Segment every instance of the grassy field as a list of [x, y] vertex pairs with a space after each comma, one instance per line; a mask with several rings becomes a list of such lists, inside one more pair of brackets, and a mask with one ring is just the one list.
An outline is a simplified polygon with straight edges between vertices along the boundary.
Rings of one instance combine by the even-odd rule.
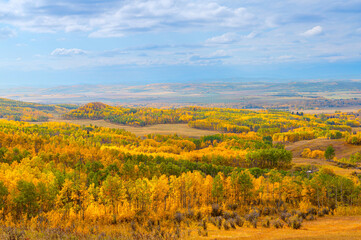
[[361, 239], [361, 216], [332, 216], [330, 217], [318, 218], [317, 221], [305, 221], [300, 230], [295, 230], [288, 228], [279, 229], [271, 228], [256, 228], [258, 229], [244, 227], [234, 230], [224, 231], [226, 230], [219, 230], [209, 223], [209, 236], [203, 238], [194, 236], [194, 239], [196, 239], [239, 240], [257, 239], [282, 240], [286, 240], [290, 239], [295, 240], [307, 239], [322, 240], [357, 240]]
[[346, 175], [350, 174], [354, 172], [361, 173], [361, 170], [356, 170], [352, 168], [342, 168], [338, 167], [335, 163], [329, 162], [324, 159], [315, 159], [305, 158], [301, 157], [301, 153], [305, 148], [309, 148], [312, 150], [326, 150], [327, 146], [331, 145], [334, 147], [335, 151], [336, 158], [340, 159], [341, 158], [349, 158], [351, 154], [361, 151], [361, 146], [357, 146], [348, 144], [342, 139], [337, 140], [333, 140], [324, 138], [319, 138], [317, 139], [300, 141], [294, 143], [290, 143], [286, 145], [286, 149], [289, 150], [293, 153], [293, 157], [292, 161], [296, 166], [307, 165], [313, 165], [318, 167], [327, 166], [334, 170], [336, 174]]
[[294, 157], [300, 157], [303, 150], [303, 149], [308, 148], [312, 150], [326, 150], [326, 148], [330, 145], [334, 146], [336, 157], [338, 158], [349, 157], [350, 155], [355, 153], [361, 151], [361, 146], [359, 146], [348, 144], [342, 139], [334, 140], [323, 138], [319, 138], [311, 140], [306, 140], [293, 143], [290, 143], [286, 145], [286, 149], [292, 151]]
[[178, 133], [177, 134], [180, 136], [190, 137], [197, 138], [208, 135], [213, 135], [221, 132], [215, 131], [206, 130], [191, 128], [186, 124], [159, 124], [150, 126], [140, 127], [135, 127], [117, 124], [112, 123], [102, 120], [71, 120], [55, 119], [51, 119], [50, 121], [71, 123], [81, 125], [90, 125], [90, 124], [102, 127], [115, 128], [119, 129], [123, 129], [132, 133], [138, 136], [142, 136], [155, 133], [156, 134], [161, 134], [165, 135]]
[[[285, 226], [284, 228], [277, 229], [273, 227], [267, 228], [262, 227], [254, 228], [250, 226], [244, 226], [240, 228], [227, 230], [222, 229], [220, 230], [211, 223], [207, 223], [207, 228], [208, 236], [199, 236], [198, 232], [199, 226], [182, 227], [182, 234], [179, 239], [196, 240], [196, 239], [213, 240], [301, 240], [305, 239], [316, 240], [361, 240], [361, 216], [326, 216], [313, 221], [304, 221], [300, 229], [296, 230]], [[60, 239], [106, 239], [97, 234], [85, 236], [83, 235], [72, 236], [63, 231], [56, 229], [53, 230], [49, 229], [47, 231], [43, 232], [33, 229], [19, 229], [19, 233], [24, 231], [25, 235], [19, 238], [12, 238], [0, 229], [0, 239], [22, 239], [37, 240]], [[115, 225], [106, 227], [106, 230], [113, 230], [115, 228], [122, 233], [125, 232], [132, 234], [132, 231], [127, 223], [122, 225]], [[131, 239], [124, 236], [120, 239]], [[175, 230], [170, 227], [168, 227], [170, 231]], [[149, 238], [152, 239], [164, 239], [162, 238]], [[108, 238], [112, 240], [117, 238]], [[148, 239], [146, 238], [138, 238], [141, 239]], [[163, 238], [167, 239], [171, 238]]]
[[318, 114], [322, 113], [327, 114], [332, 114], [336, 112], [334, 111], [349, 112], [356, 112], [361, 109], [360, 108], [359, 106], [356, 107], [354, 106], [350, 107], [334, 108], [332, 108], [317, 109], [299, 110], [289, 110], [292, 111], [297, 112], [302, 112], [308, 114]]

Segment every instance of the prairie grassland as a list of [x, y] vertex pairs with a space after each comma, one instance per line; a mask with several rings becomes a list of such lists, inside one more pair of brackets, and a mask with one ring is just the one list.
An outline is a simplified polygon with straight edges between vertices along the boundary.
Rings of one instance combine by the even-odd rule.
[[132, 133], [138, 136], [142, 136], [150, 134], [163, 134], [161, 135], [177, 134], [180, 136], [199, 138], [203, 136], [217, 134], [221, 132], [216, 131], [206, 130], [191, 128], [186, 124], [160, 124], [142, 127], [136, 127], [117, 124], [112, 123], [102, 120], [91, 120], [87, 119], [83, 120], [70, 120], [56, 119], [52, 119], [49, 121], [58, 122], [63, 122], [81, 125], [88, 125], [92, 124], [101, 127], [105, 127], [112, 128], [123, 129]]
[[290, 239], [295, 240], [307, 239], [322, 240], [361, 240], [361, 216], [331, 216], [329, 217], [319, 218], [315, 221], [304, 221], [301, 229], [297, 230], [286, 228], [279, 229], [271, 228], [252, 228], [244, 227], [227, 231], [223, 230], [219, 230], [209, 223], [208, 237], [202, 237], [194, 236], [193, 239], [206, 239], [229, 240], [247, 240], [249, 239], [286, 240]]

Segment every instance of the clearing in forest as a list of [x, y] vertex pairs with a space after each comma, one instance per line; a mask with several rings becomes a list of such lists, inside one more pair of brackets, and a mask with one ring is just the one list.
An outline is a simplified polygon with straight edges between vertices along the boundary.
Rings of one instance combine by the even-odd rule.
[[77, 120], [50, 119], [50, 121], [57, 122], [63, 122], [81, 125], [89, 125], [91, 124], [95, 126], [112, 128], [121, 129], [131, 132], [137, 136], [144, 136], [150, 134], [163, 134], [161, 135], [177, 134], [180, 136], [186, 137], [199, 138], [203, 136], [218, 134], [221, 132], [217, 131], [207, 130], [191, 128], [186, 124], [159, 124], [141, 127], [125, 126], [127, 125], [116, 124], [102, 120], [91, 120], [87, 119]]
[[336, 174], [346, 175], [350, 174], [354, 172], [361, 173], [361, 171], [353, 168], [342, 168], [337, 166], [336, 163], [330, 162], [325, 159], [319, 159], [303, 158], [301, 155], [302, 151], [306, 148], [313, 150], [326, 150], [327, 147], [331, 145], [335, 148], [335, 155], [337, 159], [345, 158], [349, 158], [351, 155], [361, 151], [361, 146], [353, 145], [346, 143], [344, 139], [336, 139], [318, 138], [316, 139], [299, 141], [294, 143], [290, 143], [286, 145], [286, 149], [292, 152], [293, 156], [292, 162], [297, 166], [304, 165], [314, 165], [319, 167], [324, 166], [330, 166], [334, 170]]

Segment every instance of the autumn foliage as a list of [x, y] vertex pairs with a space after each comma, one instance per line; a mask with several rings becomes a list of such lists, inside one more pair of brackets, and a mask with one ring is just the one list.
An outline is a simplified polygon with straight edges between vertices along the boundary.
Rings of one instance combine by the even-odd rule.
[[[150, 134], [141, 138], [123, 130], [92, 126], [82, 126], [64, 123], [46, 123], [35, 125], [23, 122], [0, 120], [0, 221], [5, 226], [21, 225], [36, 229], [53, 228], [70, 229], [81, 234], [111, 234], [120, 231], [118, 227], [111, 230], [109, 226], [129, 225], [133, 232], [164, 226], [174, 229], [174, 236], [182, 238], [178, 228], [189, 222], [200, 222], [200, 235], [206, 235], [208, 221], [225, 230], [246, 225], [253, 227], [261, 226], [260, 221], [264, 227], [283, 227], [300, 228], [303, 220], [312, 220], [318, 215], [335, 211], [340, 207], [359, 207], [361, 203], [361, 183], [357, 176], [339, 176], [327, 168], [311, 174], [305, 168], [292, 169], [292, 154], [284, 148], [283, 143], [315, 138], [339, 131], [346, 136], [350, 135], [349, 117], [332, 118], [333, 124], [326, 123], [329, 119], [311, 115], [300, 115], [278, 111], [257, 111], [192, 107], [175, 109], [129, 108], [113, 107], [100, 103], [93, 103], [71, 112], [68, 117], [78, 118], [105, 119], [121, 123], [140, 126], [148, 124], [183, 122], [195, 127], [219, 130], [224, 133], [202, 137], [198, 139], [167, 135]], [[321, 153], [305, 149], [305, 157], [321, 157]]]

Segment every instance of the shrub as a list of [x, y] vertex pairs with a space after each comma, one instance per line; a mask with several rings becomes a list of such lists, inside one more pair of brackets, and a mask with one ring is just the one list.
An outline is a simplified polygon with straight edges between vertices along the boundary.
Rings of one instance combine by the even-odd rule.
[[3, 230], [5, 234], [5, 239], [12, 240], [19, 240], [24, 239], [25, 232], [24, 231], [19, 229], [16, 227], [5, 227]]
[[294, 229], [299, 229], [301, 227], [302, 223], [302, 218], [299, 217], [295, 215], [291, 217], [288, 220], [288, 226]]
[[176, 212], [174, 219], [177, 223], [181, 223], [182, 219], [183, 221], [183, 217], [182, 213], [178, 212]]
[[155, 224], [153, 220], [149, 219], [147, 223], [146, 230], [151, 231], [152, 231]]
[[222, 210], [218, 204], [212, 204], [212, 209], [211, 216], [215, 217], [223, 215], [222, 214]]
[[236, 229], [235, 222], [235, 220], [231, 218], [232, 219], [229, 219], [230, 226], [234, 229]]
[[270, 218], [268, 217], [266, 217], [262, 224], [263, 227], [268, 228], [270, 227]]
[[235, 219], [236, 218], [239, 216], [237, 212], [232, 212], [231, 214], [231, 218]]
[[238, 208], [238, 205], [236, 204], [228, 204], [227, 207], [229, 210], [234, 211]]
[[264, 216], [267, 216], [272, 214], [272, 210], [271, 212], [272, 209], [269, 207], [264, 207], [262, 213]]
[[278, 228], [283, 228], [283, 224], [281, 220], [278, 218], [276, 219], [271, 223], [273, 227]]
[[[198, 235], [200, 236], [207, 237], [208, 235], [208, 231], [206, 230], [202, 230], [200, 227], [198, 230]], [[189, 236], [191, 235], [189, 234], [188, 234]]]
[[235, 222], [237, 226], [242, 227], [244, 224], [244, 219], [238, 216], [235, 218]]
[[252, 209], [249, 214], [247, 214], [245, 215], [245, 219], [252, 224], [254, 228], [257, 228], [257, 225], [259, 214], [260, 216], [259, 212], [253, 209]]
[[224, 221], [223, 226], [225, 230], [229, 230], [230, 229], [230, 225], [229, 220], [225, 220], [227, 221]]
[[305, 148], [301, 154], [301, 156], [305, 158], [322, 159], [324, 158], [325, 152], [320, 150], [313, 150], [313, 151], [309, 148]]
[[185, 215], [186, 215], [187, 218], [192, 219], [193, 219], [195, 215], [193, 210], [192, 209], [188, 209], [188, 210]]
[[207, 222], [204, 220], [202, 220], [199, 224], [199, 226], [203, 228], [203, 230], [207, 230]]
[[324, 215], [323, 211], [321, 210], [319, 210], [317, 214], [318, 217], [323, 217]]
[[330, 147], [329, 145], [324, 153], [324, 157], [328, 160], [333, 159], [335, 156], [335, 150], [331, 144]]
[[310, 208], [307, 210], [307, 214], [310, 215], [311, 214], [316, 215], [317, 213], [317, 212], [316, 208], [312, 208], [314, 207]]
[[305, 219], [307, 214], [304, 213], [298, 210], [294, 210], [290, 213], [293, 215], [295, 215], [303, 219]]
[[202, 212], [198, 211], [195, 215], [195, 219], [199, 221], [200, 220], [202, 219]]
[[231, 218], [231, 214], [228, 212], [224, 212], [223, 217], [223, 218], [227, 220]]
[[315, 220], [317, 219], [315, 215], [313, 214], [309, 214], [308, 216], [307, 214], [306, 220], [310, 221]]
[[282, 212], [280, 215], [281, 219], [285, 222], [287, 222], [288, 218], [290, 218], [292, 215], [288, 212]]
[[214, 217], [212, 217], [211, 216], [210, 221], [214, 226], [217, 226], [217, 221], [215, 220], [218, 220]]
[[137, 231], [137, 227], [135, 222], [133, 221], [132, 220], [130, 227], [131, 225], [131, 229], [135, 232]]
[[328, 208], [324, 208], [320, 211], [322, 211], [324, 215], [328, 215], [329, 213], [329, 209]]
[[221, 218], [220, 216], [216, 218], [216, 222], [218, 229], [221, 229], [222, 225], [222, 216]]

